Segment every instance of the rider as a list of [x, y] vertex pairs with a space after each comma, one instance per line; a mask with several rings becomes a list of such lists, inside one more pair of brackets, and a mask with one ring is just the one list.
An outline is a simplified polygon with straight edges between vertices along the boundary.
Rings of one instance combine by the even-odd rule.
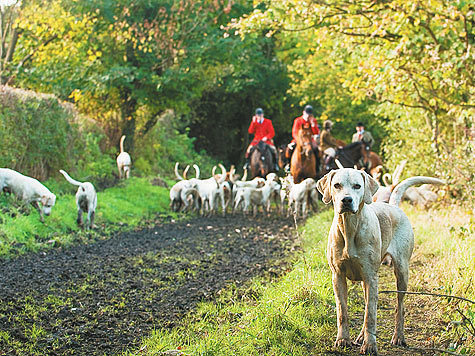
[[[306, 105], [303, 111], [302, 116], [295, 118], [292, 129], [292, 135], [293, 139], [291, 143], [289, 144], [289, 148], [292, 152], [295, 147], [298, 133], [302, 126], [310, 126], [313, 134], [312, 137], [312, 149], [318, 160], [318, 146], [317, 141], [320, 133], [318, 125], [316, 120], [313, 114], [313, 107], [310, 105]], [[290, 156], [293, 154], [291, 152]]]
[[356, 131], [357, 131], [352, 137], [352, 142], [356, 142], [361, 141], [365, 142], [369, 147], [371, 149], [372, 145], [374, 144], [374, 140], [370, 132], [365, 130], [364, 124], [362, 122], [358, 122], [356, 126]]
[[324, 122], [324, 129], [321, 133], [320, 138], [320, 149], [324, 155], [324, 166], [325, 170], [329, 171], [330, 169], [329, 165], [331, 160], [335, 158], [336, 154], [336, 149], [341, 148], [338, 144], [336, 139], [332, 135], [330, 132], [332, 128], [333, 124], [329, 119]]
[[[370, 151], [373, 144], [374, 144], [374, 140], [370, 132], [365, 130], [364, 124], [362, 122], [358, 122], [356, 126], [356, 131], [357, 131], [354, 135], [353, 133], [352, 142], [360, 142], [360, 141], [364, 142], [367, 146], [367, 150]], [[368, 168], [367, 164], [365, 163], [363, 158], [361, 158], [358, 163], [361, 167], [365, 167]]]
[[278, 171], [279, 169], [277, 157], [277, 152], [272, 139], [274, 138], [275, 132], [271, 120], [264, 118], [264, 113], [262, 108], [257, 108], [253, 117], [250, 125], [248, 130], [249, 134], [254, 134], [254, 138], [247, 148], [245, 156], [246, 160], [243, 168], [248, 169], [250, 165], [250, 158], [253, 147], [261, 141], [265, 142], [270, 149], [273, 158], [274, 166], [274, 170]]

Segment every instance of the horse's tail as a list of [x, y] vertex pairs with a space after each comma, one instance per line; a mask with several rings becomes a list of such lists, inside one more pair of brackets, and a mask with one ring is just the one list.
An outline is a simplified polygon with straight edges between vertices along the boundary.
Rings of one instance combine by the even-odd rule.
[[405, 191], [411, 186], [415, 185], [424, 184], [446, 184], [446, 182], [442, 180], [436, 178], [423, 176], [414, 176], [416, 177], [411, 177], [404, 180], [396, 186], [392, 193], [388, 204], [392, 205], [399, 206]]

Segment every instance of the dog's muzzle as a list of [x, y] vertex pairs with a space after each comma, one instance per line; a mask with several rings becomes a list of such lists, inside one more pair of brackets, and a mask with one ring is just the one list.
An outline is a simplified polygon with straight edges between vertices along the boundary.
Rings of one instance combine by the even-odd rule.
[[353, 199], [350, 197], [345, 197], [341, 200], [340, 205], [340, 213], [350, 212], [354, 214], [356, 213], [356, 212], [353, 207]]

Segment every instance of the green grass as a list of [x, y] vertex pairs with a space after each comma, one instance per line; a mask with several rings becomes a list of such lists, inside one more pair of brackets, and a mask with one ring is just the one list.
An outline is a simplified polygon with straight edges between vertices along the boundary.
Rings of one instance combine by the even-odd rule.
[[[179, 349], [187, 355], [300, 355], [319, 354], [331, 350], [336, 332], [336, 319], [330, 272], [326, 260], [326, 241], [333, 214], [332, 210], [326, 210], [308, 220], [299, 230], [299, 237], [302, 242], [302, 251], [298, 253], [288, 273], [276, 280], [271, 281], [256, 277], [245, 291], [232, 286], [222, 292], [216, 301], [203, 303], [174, 329], [158, 329], [143, 340], [140, 355], [156, 355], [163, 351]], [[416, 247], [411, 264], [410, 289], [452, 294], [475, 300], [473, 275], [475, 270], [475, 225], [470, 213], [452, 207], [426, 212], [407, 205], [403, 205], [414, 227], [416, 238]], [[469, 320], [457, 327], [447, 328], [436, 336], [436, 343], [462, 354], [469, 354], [475, 350], [474, 335], [468, 331]], [[465, 302], [455, 304], [443, 298], [431, 300], [431, 305], [437, 305], [431, 316], [431, 322], [446, 326], [452, 320], [460, 320], [461, 316], [454, 310], [458, 307], [475, 326], [475, 307]], [[363, 304], [350, 299], [350, 312], [354, 319], [356, 313], [362, 314]], [[406, 301], [415, 311], [419, 307], [416, 297], [407, 297]], [[427, 320], [415, 320], [419, 323], [420, 331], [425, 330]], [[138, 355], [133, 351], [128, 351], [125, 355]], [[350, 284], [350, 289], [359, 288]]]
[[77, 211], [75, 200], [75, 187], [69, 186], [68, 194], [59, 194], [50, 216], [45, 218], [45, 223], [40, 222], [38, 212], [33, 208], [29, 209], [24, 207], [12, 196], [1, 195], [0, 200], [0, 256], [5, 257], [17, 253], [23, 253], [57, 245], [67, 245], [76, 239], [93, 237], [99, 234], [108, 234], [125, 225], [131, 227], [136, 226], [142, 221], [158, 213], [169, 212], [168, 205], [169, 201], [168, 189], [151, 185], [148, 179], [134, 177], [117, 185], [98, 193], [98, 203], [95, 224], [99, 227], [91, 232], [83, 231], [76, 225]]

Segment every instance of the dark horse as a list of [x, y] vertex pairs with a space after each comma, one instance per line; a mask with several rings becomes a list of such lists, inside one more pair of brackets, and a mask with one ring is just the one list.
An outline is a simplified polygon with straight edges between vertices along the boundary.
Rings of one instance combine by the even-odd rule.
[[273, 172], [274, 163], [272, 157], [271, 148], [263, 141], [259, 141], [258, 144], [253, 147], [250, 155], [250, 178], [252, 179], [255, 177], [261, 177], [266, 178], [267, 174]]
[[[361, 141], [357, 141], [347, 145], [340, 149], [337, 149], [335, 159], [331, 160], [330, 164], [330, 170], [339, 168], [336, 164], [335, 160], [337, 158], [343, 167], [350, 168], [354, 168], [355, 165], [358, 165], [358, 162], [365, 156], [365, 152], [368, 148], [367, 144]], [[327, 171], [323, 172], [327, 174]]]

